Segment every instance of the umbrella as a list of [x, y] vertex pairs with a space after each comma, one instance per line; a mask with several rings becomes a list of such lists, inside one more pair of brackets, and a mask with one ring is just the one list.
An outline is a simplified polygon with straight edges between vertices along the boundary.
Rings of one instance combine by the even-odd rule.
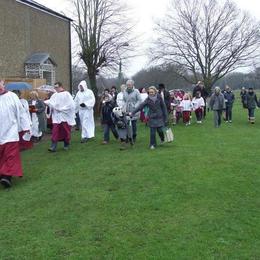
[[10, 82], [12, 83], [8, 83], [5, 85], [5, 89], [8, 90], [30, 90], [32, 89], [32, 85], [28, 83], [24, 82]]
[[42, 86], [35, 88], [39, 91], [50, 92], [55, 93], [56, 91], [53, 86], [49, 85], [42, 85]]

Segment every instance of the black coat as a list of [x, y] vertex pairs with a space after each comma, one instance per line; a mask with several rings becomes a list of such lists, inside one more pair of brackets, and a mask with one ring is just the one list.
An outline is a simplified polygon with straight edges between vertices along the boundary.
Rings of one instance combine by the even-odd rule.
[[134, 114], [139, 111], [141, 111], [146, 105], [149, 109], [148, 114], [149, 122], [148, 120], [148, 125], [151, 127], [164, 127], [167, 121], [167, 111], [165, 103], [162, 98], [159, 94], [157, 94], [157, 98], [155, 102], [148, 97], [145, 101], [138, 106], [132, 113], [133, 114]]
[[111, 101], [103, 103], [102, 105], [101, 112], [102, 112], [101, 115], [101, 123], [104, 124], [111, 124], [109, 125], [113, 124], [112, 113], [114, 106], [115, 108], [115, 103], [112, 99]]
[[[165, 90], [163, 91], [164, 101], [164, 102], [168, 111], [170, 111], [170, 95], [169, 91]], [[161, 91], [159, 89], [159, 95], [161, 95]]]
[[201, 98], [202, 96], [205, 102], [206, 99], [209, 95], [205, 88], [206, 87], [202, 87], [198, 85], [196, 85], [193, 90], [193, 97], [195, 97], [197, 92], [199, 91], [201, 94]]

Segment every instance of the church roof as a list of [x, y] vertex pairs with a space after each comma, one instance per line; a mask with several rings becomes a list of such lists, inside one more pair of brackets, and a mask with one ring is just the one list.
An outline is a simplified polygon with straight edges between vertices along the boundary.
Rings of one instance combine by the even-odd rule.
[[16, 1], [27, 5], [33, 8], [34, 8], [38, 9], [42, 11], [58, 17], [69, 21], [72, 21], [72, 19], [71, 19], [66, 16], [51, 9], [45, 6], [40, 4], [35, 1], [31, 0], [16, 0]]

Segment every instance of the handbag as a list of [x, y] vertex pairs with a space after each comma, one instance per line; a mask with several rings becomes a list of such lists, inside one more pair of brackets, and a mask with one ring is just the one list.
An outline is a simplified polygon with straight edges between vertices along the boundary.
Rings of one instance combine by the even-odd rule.
[[165, 141], [168, 142], [172, 142], [174, 139], [174, 135], [171, 128], [166, 128], [165, 131]]

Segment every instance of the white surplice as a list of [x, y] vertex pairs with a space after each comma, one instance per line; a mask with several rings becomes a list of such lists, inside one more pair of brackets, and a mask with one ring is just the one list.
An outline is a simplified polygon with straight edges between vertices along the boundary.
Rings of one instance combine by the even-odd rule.
[[18, 142], [19, 140], [19, 136], [18, 132], [21, 131], [25, 131], [30, 130], [30, 121], [26, 112], [26, 111], [23, 106], [16, 94], [8, 91], [7, 93], [0, 95], [0, 145], [11, 142]]
[[[82, 139], [86, 138], [90, 138], [94, 137], [95, 133], [94, 111], [93, 109], [95, 104], [95, 98], [94, 94], [92, 90], [88, 89], [86, 81], [81, 81], [78, 87], [79, 91], [78, 91], [74, 100], [75, 102], [76, 108], [76, 112], [79, 112], [80, 121], [81, 123], [82, 131], [81, 135]], [[84, 90], [85, 91], [80, 91], [80, 86], [82, 86]], [[80, 106], [80, 104], [85, 104], [85, 107]]]
[[61, 91], [63, 92], [58, 92], [53, 94], [49, 100], [45, 100], [44, 103], [48, 105], [51, 109], [52, 121], [55, 124], [61, 124], [62, 122], [66, 122], [69, 124], [68, 125], [72, 126], [76, 124], [75, 119], [75, 105], [73, 99], [71, 95], [68, 91]]

